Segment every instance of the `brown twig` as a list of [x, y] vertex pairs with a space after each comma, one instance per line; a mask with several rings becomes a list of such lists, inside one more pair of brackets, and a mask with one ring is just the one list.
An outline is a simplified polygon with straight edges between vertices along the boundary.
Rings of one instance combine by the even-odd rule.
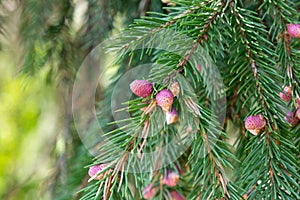
[[151, 35], [161, 30], [170, 26], [175, 23], [180, 19], [186, 16], [192, 12], [194, 10], [198, 8], [199, 7], [191, 7], [193, 8], [189, 9], [182, 13], [176, 16], [171, 20], [163, 24], [162, 24], [158, 27], [153, 29], [148, 33], [143, 36], [138, 37], [136, 40], [133, 40], [128, 44], [123, 45], [120, 50], [121, 51], [128, 48], [130, 45], [131, 44], [142, 39], [146, 37], [146, 35]]
[[211, 148], [209, 142], [209, 140], [207, 135], [203, 130], [202, 134], [205, 140], [205, 143], [208, 155], [209, 155], [209, 158], [213, 165], [213, 169], [214, 167], [216, 177], [218, 177], [218, 183], [221, 183], [222, 187], [223, 190], [226, 196], [228, 196], [229, 199], [230, 197], [230, 195], [227, 189], [227, 179], [222, 175], [226, 172], [225, 171], [222, 165], [218, 165], [218, 167], [216, 166], [216, 162], [219, 163], [220, 163], [218, 159], [216, 158], [214, 159], [211, 152]]
[[263, 97], [262, 92], [261, 86], [259, 85], [259, 81], [258, 70], [256, 66], [256, 64], [252, 51], [251, 53], [251, 48], [249, 43], [246, 38], [247, 38], [247, 35], [243, 29], [243, 24], [240, 20], [241, 17], [239, 15], [235, 9], [235, 4], [233, 0], [230, 4], [230, 6], [232, 9], [234, 15], [235, 15], [238, 26], [241, 32], [243, 42], [244, 42], [246, 48], [247, 56], [248, 54], [247, 59], [249, 60], [252, 71], [257, 89], [258, 95], [261, 101], [262, 107], [262, 108], [266, 108], [268, 109]]
[[[219, 7], [208, 19], [205, 24], [203, 29], [201, 29], [200, 33], [196, 41], [191, 47], [185, 54], [185, 57], [179, 62], [177, 66], [179, 71], [180, 70], [181, 70], [184, 65], [188, 62], [190, 58], [194, 53], [198, 47], [199, 43], [202, 43], [203, 45], [203, 39], [207, 39], [206, 33], [207, 33], [212, 23], [217, 17], [220, 14]], [[221, 9], [221, 7], [225, 6], [225, 3], [223, 2], [219, 5]]]

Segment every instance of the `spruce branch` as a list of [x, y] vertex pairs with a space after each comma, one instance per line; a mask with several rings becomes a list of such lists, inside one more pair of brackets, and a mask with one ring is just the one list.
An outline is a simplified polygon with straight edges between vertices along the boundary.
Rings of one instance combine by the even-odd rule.
[[236, 18], [236, 21], [240, 30], [241, 34], [242, 43], [245, 44], [246, 54], [247, 54], [246, 56], [249, 62], [255, 80], [255, 84], [257, 88], [257, 93], [261, 102], [262, 110], [266, 106], [265, 103], [264, 98], [262, 94], [262, 89], [259, 83], [260, 76], [259, 78], [258, 74], [258, 70], [256, 66], [256, 62], [252, 52], [251, 49], [252, 49], [250, 44], [247, 38], [248, 37], [245, 31], [243, 22], [243, 18], [240, 14], [239, 11], [236, 10], [236, 6], [234, 2], [232, 1], [230, 4], [231, 9], [232, 7], [232, 11]]
[[[295, 5], [293, 1], [289, 1], [285, 2], [281, 1], [273, 1], [271, 2], [265, 1], [261, 8], [265, 6], [270, 8], [267, 11], [268, 15], [265, 14], [264, 17], [269, 17], [273, 18], [274, 22], [270, 25], [270, 29], [269, 31], [273, 41], [277, 44], [276, 53], [279, 55], [278, 60], [282, 66], [284, 74], [283, 75], [285, 79], [284, 82], [285, 85], [299, 85], [299, 80], [295, 76], [293, 71], [295, 70], [294, 63], [292, 63], [291, 50], [291, 39], [287, 32], [286, 33], [286, 28], [289, 23], [293, 23], [297, 17], [297, 15], [299, 19], [299, 12], [295, 9]], [[271, 14], [275, 12], [275, 15]]]
[[[200, 31], [198, 35], [198, 37], [195, 41], [195, 42], [192, 46], [185, 54], [184, 58], [177, 64], [178, 70], [182, 70], [184, 65], [188, 62], [192, 54], [197, 50], [199, 43], [202, 43], [203, 45], [203, 40], [205, 39], [205, 35], [206, 35], [211, 25], [214, 21], [220, 14], [222, 9], [223, 8], [225, 7], [225, 3], [221, 1], [217, 1], [214, 7], [213, 8], [214, 12], [210, 15], [204, 23], [204, 25], [202, 29], [200, 29]], [[203, 5], [205, 5], [203, 1]]]
[[[239, 199], [238, 191], [239, 189], [231, 183], [226, 175], [224, 167], [232, 167], [229, 160], [234, 160], [234, 156], [229, 151], [226, 144], [219, 139], [217, 139], [215, 134], [217, 130], [201, 130], [202, 126], [201, 125], [195, 142], [197, 145], [193, 146], [195, 153], [193, 150], [190, 158], [193, 164], [192, 170], [194, 178], [194, 185], [195, 191], [190, 194], [189, 198], [194, 199], [210, 199], [213, 197], [222, 198]], [[200, 152], [207, 153], [207, 155], [201, 155]], [[221, 137], [225, 137], [224, 133], [222, 133]], [[204, 119], [202, 119], [203, 124]]]
[[202, 133], [205, 140], [205, 144], [207, 149], [207, 152], [209, 156], [210, 161], [213, 163], [213, 167], [215, 172], [216, 177], [218, 177], [218, 181], [217, 185], [221, 183], [222, 185], [223, 190], [225, 194], [228, 198], [230, 198], [230, 194], [228, 193], [227, 186], [227, 179], [228, 178], [224, 177], [225, 171], [222, 165], [215, 166], [217, 162], [219, 164], [221, 162], [217, 159], [214, 159], [211, 152], [211, 148], [209, 142], [207, 134], [204, 132]]
[[[247, 185], [248, 195], [243, 196], [249, 199], [257, 198], [258, 194], [263, 195], [258, 198], [273, 199], [279, 196], [283, 199], [286, 194], [282, 192], [280, 186], [283, 180], [278, 174], [283, 174], [283, 171], [287, 170], [284, 166], [279, 164], [282, 159], [275, 156], [275, 154], [283, 156], [286, 152], [285, 151], [281, 151], [277, 148], [276, 139], [281, 138], [280, 133], [285, 132], [286, 128], [276, 121], [279, 121], [272, 116], [281, 112], [275, 108], [281, 103], [275, 95], [273, 90], [277, 89], [279, 91], [275, 82], [265, 79], [265, 76], [275, 74], [274, 70], [267, 65], [276, 65], [275, 61], [267, 57], [276, 55], [273, 51], [273, 45], [266, 41], [265, 27], [254, 21], [258, 20], [262, 20], [255, 16], [251, 12], [240, 8], [232, 1], [230, 5], [237, 24], [238, 31], [241, 35], [241, 41], [244, 48], [245, 55], [244, 59], [240, 57], [239, 60], [243, 61], [247, 60], [250, 63], [242, 65], [251, 68], [254, 84], [250, 81], [245, 83], [241, 88], [255, 88], [257, 96], [248, 96], [248, 101], [253, 98], [258, 98], [260, 100], [260, 104], [250, 104], [258, 109], [252, 112], [265, 112], [268, 126], [265, 129], [263, 134], [260, 139], [256, 138], [256, 142], [252, 141], [249, 141], [249, 145], [253, 154], [247, 156], [243, 161], [244, 170], [243, 171], [244, 176], [241, 177], [241, 182], [246, 183], [247, 179], [251, 180]], [[260, 151], [256, 148], [258, 143], [262, 144], [261, 148], [267, 149], [263, 153], [265, 160], [268, 164], [263, 167], [255, 166], [254, 159], [257, 163], [257, 158], [252, 157]], [[261, 179], [263, 187], [255, 185], [259, 179], [251, 177], [251, 176], [255, 171]], [[290, 188], [288, 186], [284, 189], [288, 191], [290, 195], [295, 195], [295, 185]], [[253, 31], [249, 29], [254, 27], [258, 31], [259, 35], [252, 35]], [[297, 181], [297, 174], [293, 174], [293, 176]], [[291, 178], [290, 172], [284, 176], [288, 176]], [[270, 101], [270, 99], [274, 99], [276, 103]], [[249, 162], [249, 158], [252, 158], [253, 162]], [[252, 22], [246, 18], [252, 18]], [[267, 62], [261, 60], [263, 57]], [[290, 146], [294, 146], [294, 144], [289, 144]], [[269, 99], [265, 97], [269, 95]], [[295, 168], [289, 170], [294, 171]], [[240, 87], [239, 92], [242, 91]], [[280, 125], [281, 132], [279, 129]]]
[[[101, 147], [98, 161], [117, 163], [123, 159], [122, 150], [139, 154], [138, 159], [127, 158], [127, 167], [142, 168], [137, 162], [144, 159], [143, 153], [152, 152], [165, 146], [171, 140], [177, 137], [184, 141], [192, 132], [196, 131], [187, 154], [181, 157], [189, 160], [185, 165], [189, 170], [191, 176], [186, 178], [189, 182], [193, 182], [193, 191], [181, 191], [192, 199], [209, 199], [213, 198], [228, 199], [240, 199], [243, 193], [246, 199], [265, 199], [288, 198], [289, 195], [298, 198], [296, 184], [299, 176], [295, 154], [295, 144], [289, 140], [292, 135], [283, 120], [282, 102], [278, 96], [280, 89], [279, 85], [284, 76], [277, 76], [277, 63], [278, 59], [274, 44], [269, 41], [268, 27], [264, 25], [263, 18], [249, 8], [245, 9], [238, 6], [237, 1], [226, 2], [200, 1], [175, 1], [181, 6], [170, 8], [170, 15], [158, 14], [137, 21], [114, 43], [108, 47], [108, 51], [113, 51], [118, 53], [115, 65], [128, 56], [134, 59], [136, 49], [141, 49], [140, 58], [146, 54], [151, 55], [155, 62], [148, 78], [155, 83], [154, 92], [144, 111], [139, 110], [144, 106], [141, 99], [130, 101], [127, 109], [131, 114], [131, 119], [126, 119], [118, 123], [134, 121], [121, 128], [114, 128], [106, 134], [108, 142]], [[237, 175], [238, 183], [243, 189], [235, 185], [226, 175], [226, 167], [233, 167], [232, 162], [238, 162], [225, 141], [226, 135], [218, 121], [209, 108], [215, 102], [207, 97], [215, 95], [214, 91], [220, 87], [218, 77], [212, 76], [213, 72], [212, 60], [201, 58], [207, 51], [213, 56], [213, 60], [219, 60], [219, 64], [226, 66], [230, 65], [230, 73], [223, 74], [229, 83], [230, 91], [234, 97], [228, 105], [231, 110], [236, 109], [234, 117], [238, 122], [240, 131], [243, 137], [241, 144], [244, 156], [242, 156], [241, 175]], [[176, 131], [175, 126], [165, 126], [152, 138], [142, 138], [153, 134], [152, 127], [156, 127], [163, 113], [152, 98], [163, 89], [168, 89], [174, 81], [180, 83], [180, 95], [176, 99], [175, 106], [181, 114], [180, 119], [187, 121], [181, 130]], [[155, 193], [157, 199], [170, 198], [171, 191], [162, 184], [162, 177], [164, 169], [158, 169], [161, 164], [174, 158], [176, 151], [170, 147], [148, 159], [154, 164], [149, 166], [153, 171], [149, 176], [144, 174], [134, 175], [134, 186], [137, 190], [126, 197], [136, 196], [141, 197], [144, 185], [148, 183], [159, 190]], [[243, 121], [244, 115], [260, 114], [264, 115], [267, 122], [262, 134], [248, 140]], [[115, 193], [127, 186], [126, 181], [130, 176], [122, 171], [125, 165], [118, 164], [114, 171], [124, 182], [119, 184], [118, 190], [115, 185], [116, 177], [111, 180], [110, 198], [114, 198]], [[164, 29], [175, 30], [193, 38], [188, 40], [175, 32], [172, 38], [164, 36]], [[157, 39], [161, 43], [159, 47], [171, 47], [175, 52], [163, 50], [168, 48], [159, 48], [153, 52], [152, 47], [157, 46]], [[117, 145], [121, 150], [109, 149], [111, 143]], [[228, 65], [220, 62], [227, 53]], [[176, 168], [175, 164], [171, 163], [167, 168]], [[219, 47], [221, 51], [221, 57], [216, 52]], [[289, 153], [287, 149], [293, 149], [293, 153]], [[211, 36], [208, 41], [205, 35]], [[225, 51], [226, 47], [230, 47], [229, 51]], [[191, 90], [196, 90], [196, 96]], [[219, 31], [225, 27], [224, 32]], [[229, 35], [234, 37], [231, 41]], [[260, 2], [259, 8], [264, 3]], [[222, 24], [213, 25], [218, 22]]]
[[[225, 177], [225, 173], [223, 165], [230, 165], [228, 160], [225, 159], [225, 158], [234, 156], [226, 149], [226, 145], [222, 145], [219, 147], [218, 145], [218, 151], [214, 150], [214, 158], [211, 153], [207, 161], [209, 163], [207, 167], [211, 166], [215, 166], [214, 169], [215, 172], [213, 181], [210, 178], [210, 173], [200, 177], [196, 176], [195, 179], [199, 181], [197, 186], [195, 188], [202, 187], [202, 190], [206, 189], [210, 192], [209, 196], [214, 195], [218, 196], [222, 194], [229, 197], [229, 190], [232, 191], [232, 187], [228, 185], [227, 177]], [[205, 16], [205, 21], [200, 29], [203, 29], [196, 35], [198, 35], [194, 43], [190, 46], [185, 47], [179, 50], [177, 50], [184, 58], [179, 61], [179, 64], [173, 66], [179, 67], [179, 73], [182, 69], [188, 62], [194, 53], [205, 34], [209, 30], [210, 24], [219, 16], [220, 10], [224, 7], [224, 3], [218, 2], [215, 4], [211, 4], [215, 7], [209, 7], [211, 14]], [[202, 112], [199, 112], [200, 108], [197, 103], [192, 100], [194, 98], [188, 98], [185, 96], [182, 100], [185, 103], [180, 105], [185, 105], [191, 110], [188, 110], [197, 116], [197, 117], [204, 116], [200, 118], [206, 121], [206, 125], [210, 124], [207, 118], [211, 116], [210, 112], [206, 108], [202, 107]], [[164, 63], [165, 65], [172, 66], [170, 63], [180, 59], [179, 58], [174, 59], [171, 57], [177, 57], [169, 53], [164, 54], [164, 52], [157, 55], [159, 63]], [[136, 41], [139, 43], [149, 36], [149, 32], [148, 29], [147, 33], [140, 36], [136, 36], [137, 40], [135, 40], [130, 37], [130, 43], [125, 43], [125, 48], [130, 49], [129, 47], [135, 49], [137, 44]], [[154, 23], [148, 23], [144, 21], [137, 22], [144, 25], [151, 25], [155, 24], [153, 31], [160, 31], [161, 29], [171, 25], [177, 21], [171, 21], [159, 26]], [[205, 184], [202, 186], [201, 182], [203, 178], [211, 181], [206, 183], [212, 183], [218, 185], [220, 184], [222, 189], [217, 192], [212, 188]], [[168, 76], [167, 80], [160, 70], [160, 76], [165, 80], [173, 81], [173, 77], [177, 77], [175, 71], [173, 71], [171, 76], [167, 75]], [[216, 135], [215, 137], [213, 133], [210, 133], [209, 143], [214, 143]], [[205, 133], [200, 143], [208, 143], [208, 137]], [[201, 71], [203, 73], [207, 70], [209, 70], [209, 64], [204, 64]], [[168, 68], [164, 69], [169, 74], [171, 70], [178, 70], [178, 68]], [[144, 44], [143, 49], [147, 47], [152, 47], [151, 43], [146, 43], [146, 45]], [[135, 30], [140, 31], [139, 26], [134, 26], [131, 31]], [[185, 17], [181, 14], [178, 19], [182, 18], [183, 22], [185, 22]], [[201, 198], [204, 199], [208, 197], [207, 195], [201, 195]], [[199, 64], [195, 62], [193, 64], [195, 68]], [[168, 81], [161, 81], [168, 86]], [[221, 152], [225, 154], [223, 157], [218, 154]], [[232, 197], [237, 200], [238, 198], [236, 194]], [[206, 146], [208, 151], [210, 152], [211, 147]], [[191, 198], [195, 198], [200, 195], [197, 194]], [[216, 84], [207, 84], [212, 87]], [[200, 162], [196, 161], [198, 165], [202, 165]], [[185, 12], [188, 18], [189, 12]], [[219, 134], [218, 128], [214, 128]], [[159, 80], [161, 78], [156, 76], [156, 79]], [[184, 86], [181, 80], [180, 85]], [[128, 54], [123, 52], [122, 52], [122, 55]], [[147, 141], [147, 143], [151, 144], [151, 141]], [[124, 45], [118, 45], [122, 48]], [[168, 44], [171, 42], [164, 41]], [[187, 74], [188, 70], [184, 69]], [[117, 46], [113, 46], [114, 50]], [[186, 96], [188, 92], [184, 92]], [[195, 141], [196, 144], [200, 141]], [[180, 37], [177, 38], [179, 42]], [[188, 76], [187, 76], [187, 78], [193, 78]], [[204, 112], [208, 112], [207, 113], [203, 115]], [[199, 170], [196, 168], [192, 170]], [[176, 16], [174, 20], [177, 20]], [[155, 28], [156, 25], [159, 28]], [[146, 32], [143, 29], [143, 33]], [[200, 149], [203, 147], [199, 147], [199, 151]], [[192, 154], [191, 157], [195, 157]], [[159, 158], [154, 160], [160, 160]], [[215, 179], [218, 182], [214, 182]], [[222, 143], [221, 139], [219, 142]], [[145, 145], [142, 143], [144, 148]]]
[[[130, 29], [126, 30], [122, 33], [120, 38], [116, 38], [117, 42], [112, 46], [109, 47], [110, 51], [117, 51], [120, 58], [115, 60], [117, 61], [129, 53], [134, 49], [137, 49], [137, 47], [142, 46], [142, 49], [150, 48], [154, 45], [150, 42], [154, 40], [146, 41], [153, 37], [158, 33], [179, 23], [183, 23], [187, 17], [188, 18], [191, 15], [198, 12], [198, 10], [207, 4], [210, 4], [215, 1], [208, 0], [200, 3], [200, 5], [186, 5], [186, 7], [182, 7], [179, 11], [179, 13], [174, 16], [166, 15], [160, 17], [161, 14], [155, 13], [148, 13], [155, 16], [146, 16], [142, 18], [144, 19], [139, 20], [135, 20], [135, 22]], [[212, 20], [213, 16], [208, 20], [204, 29], [206, 32], [209, 27], [209, 22]], [[219, 1], [215, 4], [220, 4], [221, 1]], [[180, 10], [185, 10], [181, 13]], [[127, 37], [122, 37], [125, 35]]]

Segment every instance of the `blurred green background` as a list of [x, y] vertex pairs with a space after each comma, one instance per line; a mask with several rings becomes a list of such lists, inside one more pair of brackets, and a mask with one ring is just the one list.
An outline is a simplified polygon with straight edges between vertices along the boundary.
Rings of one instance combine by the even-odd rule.
[[65, 199], [80, 199], [80, 194], [76, 192], [87, 184], [87, 170], [83, 167], [92, 162], [92, 157], [81, 143], [73, 124], [71, 105], [72, 87], [78, 68], [89, 52], [110, 35], [118, 32], [121, 27], [127, 27], [135, 18], [144, 15], [146, 11], [162, 11], [162, 0], [54, 0], [50, 1], [42, 0], [0, 0], [0, 152], [0, 200]]
[[1, 111], [0, 120], [0, 193], [1, 199], [33, 199], [37, 197], [41, 191], [43, 183], [46, 177], [50, 177], [53, 173], [53, 166], [54, 162], [50, 155], [56, 140], [58, 129], [58, 125], [57, 121], [58, 113], [55, 94], [55, 89], [45, 83], [45, 74], [41, 73], [31, 77], [24, 75], [17, 75], [15, 65], [11, 63], [14, 59], [12, 50], [2, 50], [0, 57], [1, 62], [0, 65], [1, 72], [0, 79], [0, 113]]

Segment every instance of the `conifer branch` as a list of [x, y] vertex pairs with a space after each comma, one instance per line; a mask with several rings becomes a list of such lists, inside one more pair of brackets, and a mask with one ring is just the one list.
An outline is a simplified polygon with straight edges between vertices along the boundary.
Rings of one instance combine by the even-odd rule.
[[[127, 55], [133, 55], [136, 49], [142, 49], [141, 57], [145, 54], [154, 55], [152, 58], [157, 64], [150, 73], [150, 80], [157, 83], [155, 90], [151, 98], [157, 94], [158, 88], [168, 88], [173, 81], [178, 81], [184, 95], [176, 97], [176, 108], [180, 108], [182, 119], [187, 121], [183, 129], [186, 132], [181, 139], [190, 134], [190, 129], [197, 132], [193, 137], [192, 145], [187, 154], [188, 162], [185, 163], [192, 177], [188, 177], [189, 181], [193, 182], [192, 191], [186, 193], [190, 199], [205, 199], [218, 198], [239, 199], [244, 193], [244, 198], [251, 199], [261, 199], [284, 198], [289, 195], [298, 198], [296, 184], [298, 177], [295, 157], [288, 152], [289, 148], [295, 148], [294, 144], [288, 140], [290, 134], [279, 116], [283, 113], [278, 95], [280, 81], [282, 77], [277, 75], [276, 66], [278, 60], [274, 45], [270, 41], [266, 29], [261, 17], [251, 10], [240, 8], [236, 0], [229, 3], [221, 1], [216, 2], [210, 1], [177, 1], [182, 6], [170, 8], [170, 15], [147, 16], [143, 19], [136, 20], [129, 30], [124, 32], [124, 36], [108, 47], [110, 51], [118, 52], [116, 63], [120, 61]], [[203, 92], [205, 84], [213, 88], [215, 82], [207, 82], [205, 78], [215, 79], [210, 73], [210, 60], [201, 67], [201, 61], [193, 59], [201, 45], [209, 50], [220, 51], [221, 57], [209, 51], [220, 64], [228, 53], [228, 64], [232, 63], [229, 75], [224, 72], [226, 81], [239, 87], [231, 90], [233, 97], [229, 105], [229, 109], [236, 109], [233, 117], [237, 121], [243, 138], [242, 149], [243, 153], [241, 175], [237, 175], [238, 183], [243, 189], [233, 184], [226, 176], [225, 167], [233, 167], [230, 161], [236, 161], [228, 146], [223, 139], [226, 135], [221, 126], [208, 108], [210, 102], [207, 98], [209, 92]], [[164, 126], [154, 138], [142, 138], [148, 136], [158, 120], [157, 115], [162, 112], [155, 107], [156, 101], [152, 100], [144, 111], [139, 111], [143, 102], [136, 100], [131, 102], [127, 110], [133, 114], [133, 122], [122, 128], [107, 133], [108, 139], [122, 149], [130, 153], [138, 153], [139, 159], [143, 160], [142, 153], [164, 147], [176, 132], [172, 126]], [[165, 150], [156, 154], [153, 159], [153, 171], [150, 176], [142, 175], [134, 175], [134, 186], [139, 193], [134, 196], [140, 196], [145, 183], [151, 183], [160, 191], [155, 193], [157, 199], [170, 198], [169, 189], [163, 185], [163, 170], [158, 167], [166, 160], [171, 160], [173, 155], [163, 154], [169, 150]], [[125, 166], [120, 163], [124, 155], [116, 150], [110, 150], [108, 144], [104, 144], [101, 148], [102, 152], [99, 161], [118, 162], [113, 175], [119, 175], [121, 181], [117, 190], [114, 185], [117, 180], [116, 176], [105, 185], [111, 182], [111, 198], [115, 197], [115, 191], [123, 190], [127, 185], [128, 175], [121, 170]], [[244, 113], [250, 110], [246, 115], [262, 113], [267, 121], [262, 134], [248, 140], [243, 121]], [[183, 45], [186, 39], [178, 34], [171, 39], [154, 35], [165, 29], [173, 29], [192, 38], [192, 42], [185, 42], [189, 45]], [[154, 46], [156, 37], [165, 39], [159, 42], [175, 48], [177, 52], [158, 50], [153, 53], [150, 49]], [[193, 89], [198, 89], [195, 96], [187, 86], [191, 81]], [[213, 39], [206, 41], [205, 34], [211, 34]], [[257, 10], [264, 6], [266, 2], [260, 1]], [[135, 162], [128, 159], [129, 164], [135, 165]], [[229, 39], [230, 33], [234, 36], [233, 40]], [[174, 154], [175, 150], [171, 148], [170, 154]], [[184, 73], [184, 81], [179, 77]], [[294, 54], [291, 47], [289, 54]], [[169, 166], [175, 168], [175, 163]], [[226, 47], [231, 47], [227, 52]], [[220, 32], [224, 26], [224, 32]], [[109, 192], [100, 190], [107, 194]]]
[[[283, 75], [288, 79], [288, 85], [293, 85], [293, 81], [296, 81], [296, 85], [300, 84], [299, 83], [299, 79], [298, 81], [297, 78], [294, 74], [294, 67], [291, 66], [292, 57], [291, 56], [291, 38], [287, 32], [286, 33], [286, 29], [282, 30], [279, 29], [274, 31], [273, 36], [273, 37], [277, 36], [278, 38], [277, 51], [280, 55], [279, 60], [283, 66], [282, 66], [285, 70], [283, 71], [287, 72]], [[281, 1], [277, 1], [275, 2], [274, 1], [266, 3], [270, 6], [275, 8], [274, 10], [276, 13], [274, 23], [278, 23], [279, 22], [282, 27], [287, 27], [288, 23], [289, 23], [293, 20], [290, 16], [285, 14], [285, 12], [287, 12], [294, 13], [294, 17], [295, 16], [297, 12], [294, 8], [293, 4], [288, 5], [287, 3]], [[276, 20], [278, 16], [279, 20]], [[273, 29], [269, 30], [272, 31]], [[273, 27], [275, 26], [274, 24]]]
[[[257, 195], [262, 195], [261, 198], [278, 198], [276, 192], [280, 191], [279, 186], [282, 182], [278, 180], [281, 178], [278, 174], [283, 174], [283, 171], [288, 170], [278, 163], [283, 160], [278, 158], [278, 154], [282, 156], [286, 153], [277, 149], [276, 138], [280, 137], [278, 127], [278, 120], [273, 118], [273, 114], [277, 104], [270, 101], [271, 100], [265, 97], [270, 95], [270, 90], [267, 88], [276, 88], [276, 83], [266, 82], [263, 79], [266, 73], [274, 74], [270, 70], [267, 63], [263, 63], [259, 60], [265, 56], [258, 56], [258, 53], [265, 54], [263, 53], [269, 54], [271, 51], [273, 56], [274, 54], [271, 49], [267, 47], [272, 47], [272, 45], [267, 43], [263, 48], [258, 51], [253, 44], [253, 38], [257, 38], [258, 44], [263, 45], [263, 39], [258, 36], [251, 36], [252, 31], [249, 27], [255, 27], [253, 22], [251, 25], [246, 23], [251, 23], [246, 17], [257, 18], [250, 14], [246, 14], [247, 10], [243, 10], [237, 7], [235, 3], [231, 1], [230, 6], [235, 17], [237, 25], [241, 35], [242, 43], [245, 47], [246, 58], [250, 65], [255, 84], [256, 90], [259, 98], [261, 102], [261, 106], [258, 112], [263, 111], [267, 113], [266, 119], [268, 124], [264, 131], [264, 134], [255, 140], [248, 143], [254, 153], [245, 157], [243, 164], [244, 167], [241, 179], [244, 183], [249, 178], [250, 180], [248, 186], [249, 191], [244, 196], [250, 199], [257, 198]], [[256, 158], [250, 158], [260, 151], [255, 147], [259, 144], [264, 150], [262, 156], [264, 157], [264, 161], [268, 163], [265, 167], [260, 167], [255, 165]], [[256, 179], [249, 176], [256, 171], [260, 177]], [[256, 27], [256, 30], [260, 30], [264, 32], [265, 27]], [[266, 190], [272, 191], [271, 194], [267, 194], [262, 187], [266, 187]], [[271, 64], [275, 65], [275, 62], [271, 59], [267, 59]], [[258, 180], [262, 181], [261, 185], [256, 185]], [[290, 189], [291, 193], [295, 194], [292, 188]], [[282, 193], [279, 195], [282, 197], [286, 195]], [[252, 88], [252, 83], [247, 86]], [[244, 16], [241, 15], [240, 11], [244, 13]], [[287, 191], [289, 189], [285, 187]], [[285, 174], [287, 176], [291, 176], [286, 174]], [[261, 67], [261, 69], [257, 67]]]
[[[201, 2], [199, 6], [189, 6], [182, 12], [174, 16], [167, 16], [166, 19], [159, 18], [150, 16], [150, 17], [146, 16], [141, 20], [136, 20], [131, 28], [123, 32], [123, 33], [119, 39], [121, 39], [120, 43], [113, 44], [115, 46], [110, 46], [109, 49], [118, 51], [121, 58], [128, 53], [133, 49], [141, 44], [145, 41], [152, 37], [157, 33], [161, 31], [171, 27], [172, 25], [176, 25], [177, 22], [184, 19], [195, 12], [197, 12], [203, 6], [209, 3], [211, 3], [214, 1], [208, 0], [207, 1]], [[122, 35], [131, 36], [126, 41]], [[206, 32], [209, 27], [208, 22], [204, 30], [206, 30]], [[151, 43], [147, 43], [147, 46], [152, 47]], [[141, 25], [145, 30], [140, 30]], [[155, 23], [151, 23], [151, 22], [155, 20]], [[162, 23], [157, 23], [158, 20]], [[213, 20], [212, 18], [208, 20]], [[116, 59], [117, 61], [120, 59]]]
[[258, 72], [255, 62], [255, 59], [252, 52], [251, 51], [251, 47], [247, 39], [247, 35], [244, 30], [244, 25], [242, 21], [241, 22], [241, 17], [235, 8], [236, 6], [234, 2], [235, 1], [231, 1], [230, 6], [236, 18], [237, 24], [238, 22], [238, 26], [241, 32], [242, 38], [243, 43], [245, 44], [245, 48], [247, 53], [247, 56], [246, 56], [250, 64], [255, 81], [256, 86], [257, 88], [257, 92], [259, 96], [261, 102], [262, 108], [263, 110], [265, 106], [267, 110], [268, 109], [266, 105], [265, 104], [263, 96], [263, 91], [259, 83], [259, 77], [257, 72]]
[[[207, 134], [204, 132], [202, 132], [202, 134], [205, 140], [205, 143], [207, 150], [208, 155], [211, 162], [215, 171], [215, 175], [218, 179], [218, 181], [216, 185], [222, 184], [222, 187], [225, 194], [229, 199], [230, 197], [230, 195], [227, 189], [227, 179], [228, 178], [224, 177], [225, 171], [222, 165], [218, 165], [220, 164], [220, 160], [219, 162], [218, 158], [213, 158], [211, 151], [210, 143]], [[219, 166], [216, 166], [217, 165]]]
[[[169, 27], [177, 22], [177, 21], [191, 13], [192, 11], [196, 9], [197, 8], [191, 8], [178, 15], [174, 17], [170, 20], [164, 23], [159, 25], [159, 27], [155, 27], [148, 32], [147, 32], [142, 35], [139, 34], [139, 35], [133, 38], [127, 43], [123, 44], [117, 49], [119, 52], [125, 52], [125, 50], [130, 48], [131, 47], [136, 45], [136, 43], [140, 43], [147, 38], [152, 35], [164, 29]], [[146, 19], [148, 19], [148, 17], [143, 17]], [[135, 31], [132, 29], [130, 29], [130, 31]], [[126, 32], [122, 34], [126, 35]], [[126, 54], [124, 53], [121, 55]]]
[[220, 14], [222, 9], [225, 5], [225, 3], [221, 1], [220, 1], [216, 3], [217, 5], [212, 9], [216, 11], [210, 16], [209, 16], [204, 24], [203, 29], [200, 30], [198, 37], [195, 41], [195, 42], [189, 50], [185, 53], [185, 57], [179, 62], [177, 66], [179, 71], [183, 69], [182, 68], [189, 60], [192, 54], [197, 50], [199, 43], [203, 43], [203, 39], [206, 39], [205, 35], [206, 35], [210, 27], [213, 22]]

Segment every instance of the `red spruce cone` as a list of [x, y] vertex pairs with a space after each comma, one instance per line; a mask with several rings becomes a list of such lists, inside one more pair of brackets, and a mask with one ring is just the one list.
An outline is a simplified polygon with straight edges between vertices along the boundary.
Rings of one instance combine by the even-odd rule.
[[266, 123], [266, 122], [263, 116], [261, 115], [254, 115], [256, 116], [251, 116], [247, 117], [245, 123], [245, 127], [248, 131], [254, 135], [256, 135], [265, 127]]
[[286, 117], [283, 118], [292, 126], [294, 126], [299, 122], [299, 118], [295, 117], [293, 112], [289, 112]]
[[185, 200], [185, 199], [179, 192], [175, 191], [171, 191], [170, 193], [171, 195], [171, 200]]
[[173, 109], [169, 112], [166, 112], [166, 121], [168, 125], [175, 123], [178, 121], [178, 113], [176, 109], [177, 108], [171, 108]]
[[297, 120], [300, 120], [300, 108], [299, 106], [296, 112], [295, 117], [299, 119]]
[[284, 87], [284, 89], [282, 93], [281, 91], [279, 95], [280, 97], [280, 98], [286, 102], [289, 102], [292, 98], [292, 88], [293, 87], [288, 86]]
[[288, 24], [287, 27], [287, 31], [290, 36], [290, 37], [295, 38], [300, 38], [300, 24]]
[[105, 173], [101, 173], [101, 171], [105, 170], [108, 166], [108, 164], [101, 164], [99, 165], [91, 166], [89, 169], [88, 173], [90, 177], [94, 177], [97, 173], [98, 175], [93, 179], [95, 180], [99, 180], [103, 178], [106, 174], [107, 170]]
[[153, 86], [152, 83], [145, 80], [137, 80], [133, 81], [130, 85], [130, 88], [133, 93], [138, 96], [141, 97], [146, 98], [144, 97], [150, 96], [153, 90]]
[[166, 89], [164, 89], [160, 91], [156, 96], [156, 101], [158, 105], [162, 108], [164, 112], [166, 112], [170, 111], [171, 105], [172, 107], [174, 97], [171, 91]]
[[162, 183], [171, 187], [173, 187], [177, 185], [179, 181], [180, 177], [176, 172], [168, 170], [166, 175], [164, 177]]
[[157, 188], [155, 187], [151, 187], [154, 185], [150, 184], [149, 185], [148, 184], [142, 192], [143, 194], [143, 198], [146, 199], [151, 199], [155, 194], [157, 190]]

